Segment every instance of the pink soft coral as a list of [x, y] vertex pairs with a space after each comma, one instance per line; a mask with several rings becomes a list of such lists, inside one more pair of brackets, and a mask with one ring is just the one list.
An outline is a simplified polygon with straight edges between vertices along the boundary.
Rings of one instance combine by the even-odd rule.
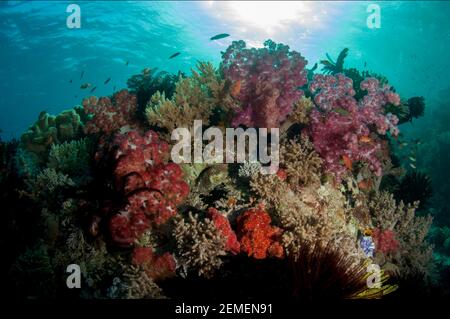
[[238, 85], [239, 90], [233, 92], [236, 98], [241, 102], [242, 108], [237, 110], [232, 123], [233, 127], [241, 124], [251, 127], [259, 127], [270, 128], [279, 127], [281, 122], [285, 120], [288, 114], [292, 112], [293, 104], [303, 93], [299, 88], [307, 82], [305, 66], [307, 62], [298, 52], [290, 51], [288, 46], [275, 43], [269, 40], [264, 43], [265, 48], [257, 49], [247, 49], [244, 41], [235, 41], [231, 44], [223, 55], [223, 73], [225, 78]]
[[394, 253], [398, 250], [399, 246], [399, 242], [395, 237], [395, 232], [391, 230], [387, 230], [375, 229], [373, 232], [372, 236], [374, 240], [375, 244], [375, 248], [376, 250], [385, 254], [392, 253], [390, 252]]
[[175, 259], [172, 255], [168, 253], [164, 253], [163, 255], [158, 255], [154, 254], [152, 248], [146, 247], [136, 247], [133, 251], [132, 258], [132, 262], [134, 265], [142, 267], [149, 277], [156, 281], [165, 279], [171, 277], [175, 275], [176, 265]]
[[216, 227], [226, 239], [225, 250], [231, 252], [232, 254], [236, 254], [240, 252], [240, 245], [237, 239], [236, 235], [232, 229], [229, 222], [227, 218], [214, 208], [210, 207], [207, 213], [207, 217], [211, 219]]
[[316, 151], [324, 158], [327, 169], [340, 179], [347, 169], [351, 168], [350, 162], [361, 161], [367, 163], [372, 171], [377, 175], [381, 175], [381, 154], [383, 143], [377, 134], [384, 135], [389, 130], [392, 135], [396, 136], [398, 132], [397, 124], [398, 120], [393, 114], [383, 114], [383, 106], [387, 103], [399, 101], [398, 95], [390, 91], [386, 85], [380, 89], [378, 79], [368, 78], [361, 83], [361, 88], [367, 90], [367, 95], [359, 102], [353, 97], [355, 93], [352, 84], [352, 80], [339, 73], [337, 76], [325, 75], [315, 75], [314, 79], [310, 86], [311, 93], [316, 93], [314, 98], [317, 108], [312, 111], [310, 116], [311, 120], [310, 132]]
[[166, 163], [167, 158], [168, 146], [164, 141], [160, 140], [157, 134], [151, 130], [142, 136], [135, 131], [116, 134], [111, 144], [117, 147], [110, 147], [106, 153], [113, 153], [112, 157], [116, 163], [114, 171], [116, 190], [124, 195], [126, 199], [124, 208], [119, 213], [110, 219], [109, 228], [113, 241], [121, 246], [130, 246], [148, 229], [152, 226], [156, 227], [161, 225], [177, 213], [176, 207], [182, 202], [189, 192], [188, 184], [182, 178], [182, 169], [176, 163]]
[[136, 124], [137, 101], [136, 96], [132, 95], [126, 90], [121, 90], [113, 95], [111, 99], [107, 97], [102, 97], [99, 99], [94, 96], [84, 99], [82, 103], [86, 114], [90, 117], [90, 120], [86, 123], [85, 130], [87, 134], [100, 133], [110, 134], [118, 131], [122, 127]]

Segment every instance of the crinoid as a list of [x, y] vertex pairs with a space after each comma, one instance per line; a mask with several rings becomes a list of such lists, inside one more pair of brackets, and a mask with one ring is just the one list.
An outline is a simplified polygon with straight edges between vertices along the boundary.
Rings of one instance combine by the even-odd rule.
[[301, 245], [295, 257], [291, 256], [290, 261], [293, 279], [294, 296], [300, 299], [376, 299], [395, 290], [396, 286], [384, 285], [387, 279], [386, 275], [380, 273], [380, 285], [376, 288], [368, 288], [368, 279], [371, 274], [368, 270], [368, 263], [356, 259], [351, 255], [347, 254], [337, 247], [332, 241], [324, 244], [318, 242], [311, 244], [306, 243]]

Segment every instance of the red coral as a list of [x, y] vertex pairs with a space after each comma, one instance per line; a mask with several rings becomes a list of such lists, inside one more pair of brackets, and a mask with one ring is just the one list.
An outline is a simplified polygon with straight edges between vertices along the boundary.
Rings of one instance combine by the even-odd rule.
[[398, 135], [398, 130], [396, 126], [398, 120], [393, 114], [384, 115], [383, 106], [389, 102], [396, 102], [398, 95], [390, 91], [388, 86], [379, 87], [379, 81], [370, 77], [361, 83], [361, 88], [367, 90], [368, 94], [359, 102], [353, 97], [355, 93], [352, 86], [352, 80], [339, 73], [337, 76], [315, 75], [314, 79], [310, 86], [311, 91], [316, 94], [314, 100], [317, 106], [310, 114], [311, 122], [310, 133], [316, 150], [324, 159], [327, 170], [335, 174], [338, 179], [351, 167], [351, 162], [360, 161], [367, 163], [372, 171], [377, 175], [381, 175], [382, 140], [377, 135], [384, 135], [388, 130], [394, 135]]
[[234, 84], [233, 94], [241, 103], [243, 108], [237, 110], [232, 123], [234, 127], [243, 124], [250, 127], [259, 127], [270, 128], [279, 127], [293, 109], [293, 103], [304, 93], [298, 88], [307, 83], [305, 66], [307, 62], [298, 52], [290, 51], [288, 46], [268, 40], [264, 44], [265, 48], [257, 49], [247, 49], [244, 41], [234, 41], [227, 49], [223, 56], [223, 75]]
[[240, 251], [240, 245], [237, 239], [236, 235], [232, 229], [229, 222], [227, 218], [221, 214], [214, 208], [209, 208], [207, 213], [207, 217], [211, 219], [216, 227], [226, 239], [226, 243], [225, 250], [230, 252], [233, 254], [238, 254]]
[[152, 249], [148, 247], [136, 247], [133, 251], [132, 259], [132, 263], [143, 268], [149, 277], [156, 281], [165, 279], [171, 277], [175, 276], [176, 267], [176, 263], [174, 258], [171, 254], [167, 253], [160, 255], [155, 255]]
[[281, 258], [284, 257], [284, 251], [278, 240], [282, 231], [277, 227], [271, 226], [271, 219], [267, 212], [266, 212], [260, 208], [256, 208], [245, 212], [237, 218], [237, 230], [238, 236], [241, 246], [241, 250], [257, 259], [263, 259], [268, 256]]
[[84, 99], [82, 104], [87, 115], [90, 116], [90, 120], [86, 123], [85, 132], [89, 134], [103, 132], [101, 133], [110, 134], [118, 131], [121, 127], [129, 125], [132, 126], [136, 124], [137, 101], [136, 96], [132, 95], [125, 89], [114, 94], [112, 98], [104, 97], [98, 98], [94, 96]]
[[376, 250], [381, 252], [385, 254], [390, 253], [394, 253], [398, 250], [399, 246], [399, 242], [395, 237], [395, 232], [391, 230], [388, 230], [374, 229], [372, 236], [374, 240], [375, 244]]
[[[149, 131], [142, 136], [137, 131], [130, 131], [123, 134], [118, 132], [110, 145], [106, 146], [107, 151], [102, 153], [114, 153], [106, 158], [113, 158], [116, 162], [114, 173], [116, 189], [126, 197], [126, 204], [122, 212], [111, 219], [110, 228], [113, 241], [122, 246], [131, 246], [138, 237], [152, 225], [156, 227], [164, 223], [176, 214], [176, 206], [180, 204], [189, 193], [188, 184], [182, 179], [183, 175], [181, 168], [176, 163], [166, 163], [169, 147], [164, 141], [160, 140], [155, 132]], [[138, 231], [134, 231], [130, 221], [135, 215], [146, 221], [141, 223]], [[126, 219], [116, 216], [126, 216]]]

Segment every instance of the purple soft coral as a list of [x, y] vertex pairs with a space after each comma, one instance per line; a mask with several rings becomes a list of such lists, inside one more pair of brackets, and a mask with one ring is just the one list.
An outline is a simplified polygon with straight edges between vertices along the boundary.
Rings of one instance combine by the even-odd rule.
[[241, 103], [242, 108], [238, 109], [232, 122], [235, 127], [241, 124], [251, 127], [261, 127], [270, 128], [279, 127], [293, 108], [293, 103], [300, 98], [303, 93], [299, 88], [307, 83], [305, 66], [307, 62], [298, 52], [290, 51], [288, 46], [268, 40], [264, 44], [265, 48], [257, 49], [253, 48], [247, 49], [244, 41], [235, 41], [231, 44], [223, 55], [223, 75], [233, 83], [239, 83], [240, 89], [236, 97]]
[[327, 169], [340, 179], [347, 169], [351, 168], [348, 164], [355, 161], [361, 161], [367, 163], [372, 171], [378, 176], [382, 173], [381, 169], [380, 152], [382, 148], [382, 141], [375, 133], [383, 135], [389, 130], [392, 135], [397, 135], [399, 130], [396, 126], [398, 119], [392, 114], [383, 115], [383, 106], [387, 103], [398, 104], [400, 97], [387, 86], [380, 87], [377, 79], [367, 78], [361, 84], [361, 89], [365, 89], [368, 93], [359, 102], [353, 97], [355, 93], [352, 80], [339, 73], [337, 76], [325, 75], [315, 75], [314, 79], [310, 86], [311, 93], [317, 93], [314, 98], [317, 108], [311, 112], [311, 124], [310, 133], [316, 150], [325, 160]]

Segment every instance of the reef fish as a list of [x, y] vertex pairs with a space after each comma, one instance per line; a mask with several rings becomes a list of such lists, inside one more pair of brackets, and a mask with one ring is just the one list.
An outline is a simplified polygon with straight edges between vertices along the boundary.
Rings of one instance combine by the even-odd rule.
[[226, 33], [221, 33], [223, 34], [218, 34], [210, 38], [210, 40], [216, 40], [225, 38], [230, 36], [230, 35]]
[[346, 116], [351, 115], [349, 114], [351, 113], [346, 110], [341, 108], [337, 108], [333, 110], [335, 112], [341, 115]]
[[104, 84], [106, 85], [108, 83], [110, 83], [108, 82], [112, 79], [111, 78], [107, 78], [109, 79], [105, 80]]
[[173, 54], [168, 58], [170, 59], [174, 58], [182, 53], [179, 52], [177, 52]]
[[230, 93], [232, 97], [236, 98], [239, 94], [241, 90], [241, 80], [237, 80], [232, 86], [231, 88], [231, 92]]
[[359, 140], [361, 141], [359, 142], [366, 143], [372, 143], [372, 139], [368, 136], [362, 136]]
[[416, 166], [414, 164], [410, 163], [410, 166], [414, 169], [416, 169]]
[[84, 75], [84, 71], [82, 71], [81, 74], [80, 79], [82, 79]]
[[348, 170], [352, 170], [352, 161], [347, 155], [343, 155], [342, 158], [344, 164]]
[[129, 61], [126, 61], [125, 65], [128, 66], [129, 65]]
[[89, 83], [85, 83], [81, 85], [80, 88], [81, 89], [85, 89], [91, 87], [91, 84]]
[[93, 93], [96, 89], [98, 87], [93, 87], [90, 91], [90, 93]]

